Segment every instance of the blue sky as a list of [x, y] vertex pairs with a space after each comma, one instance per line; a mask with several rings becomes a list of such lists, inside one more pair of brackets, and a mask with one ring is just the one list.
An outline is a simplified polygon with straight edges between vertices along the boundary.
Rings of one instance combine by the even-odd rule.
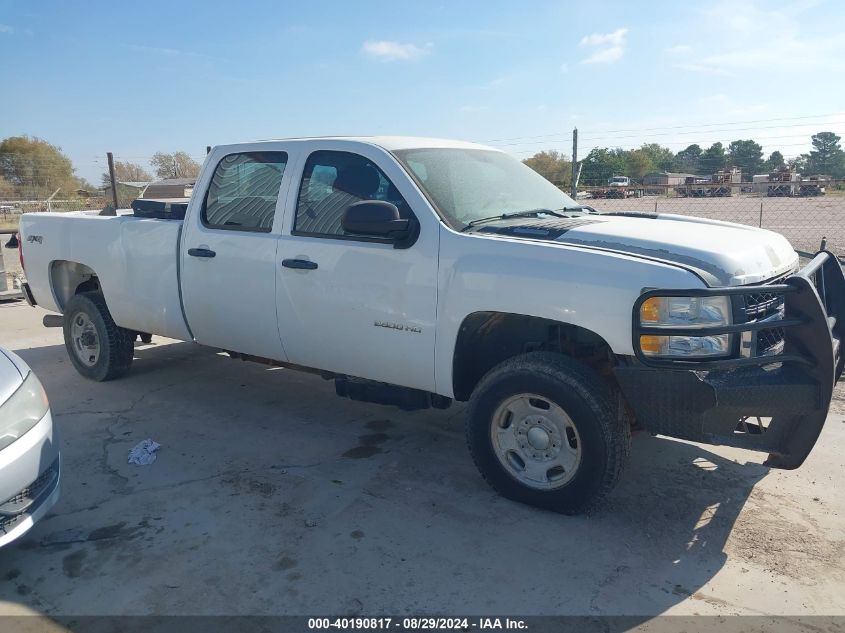
[[522, 158], [542, 149], [569, 149], [570, 129], [579, 126], [582, 157], [591, 146], [633, 146], [657, 141], [677, 151], [692, 142], [707, 143], [751, 137], [789, 157], [807, 150], [811, 133], [828, 128], [845, 136], [845, 3], [838, 1], [718, 2], [520, 2], [276, 1], [202, 2], [158, 1], [74, 3], [0, 0], [0, 136], [34, 134], [62, 147], [85, 177], [97, 181], [109, 149], [119, 158], [143, 163], [156, 151], [184, 150], [200, 158], [207, 144], [289, 136], [339, 134], [408, 134], [459, 138], [496, 144]]

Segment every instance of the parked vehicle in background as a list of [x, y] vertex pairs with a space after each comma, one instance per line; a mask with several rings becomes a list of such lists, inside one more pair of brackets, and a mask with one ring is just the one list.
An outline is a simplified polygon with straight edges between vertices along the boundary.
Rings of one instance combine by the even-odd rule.
[[592, 197], [597, 198], [622, 199], [632, 197], [642, 197], [643, 193], [643, 189], [632, 182], [630, 178], [626, 176], [614, 176], [608, 179], [608, 184], [606, 189], [597, 189], [592, 191]]
[[47, 396], [39, 380], [23, 360], [11, 351], [0, 348], [0, 547], [24, 535], [59, 500], [60, 456], [58, 441], [53, 425]]
[[739, 168], [734, 167], [721, 170], [709, 176], [689, 176], [685, 178], [684, 184], [674, 187], [677, 197], [728, 197], [741, 192], [742, 173]]
[[81, 375], [102, 382], [125, 374], [132, 362], [135, 336], [157, 334], [227, 350], [232, 357], [316, 372], [335, 381], [337, 395], [406, 408], [447, 407], [453, 400], [470, 401], [466, 431], [471, 454], [486, 481], [509, 498], [568, 513], [588, 510], [617, 483], [628, 455], [632, 427], [698, 442], [730, 445], [769, 453], [768, 465], [781, 468], [799, 467], [818, 439], [843, 362], [839, 343], [845, 333], [845, 278], [833, 254], [822, 252], [801, 271], [797, 254], [784, 237], [766, 230], [712, 220], [660, 214], [590, 212], [513, 157], [481, 145], [434, 139], [381, 137], [292, 139], [214, 147], [185, 206], [150, 201], [110, 218], [91, 213], [24, 214], [21, 245], [28, 282], [23, 288], [29, 301], [63, 314], [64, 340], [72, 363]]
[[804, 176], [787, 168], [784, 168], [768, 174], [759, 174], [752, 177], [754, 191], [763, 194], [768, 197], [811, 197], [824, 196], [831, 180], [830, 176], [817, 174], [809, 176]]

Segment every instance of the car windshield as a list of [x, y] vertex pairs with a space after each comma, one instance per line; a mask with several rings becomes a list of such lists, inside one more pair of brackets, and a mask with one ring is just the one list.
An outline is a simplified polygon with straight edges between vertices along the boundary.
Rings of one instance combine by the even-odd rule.
[[578, 209], [579, 205], [554, 185], [518, 160], [504, 153], [492, 150], [445, 148], [421, 148], [395, 151], [394, 155], [412, 173], [444, 219], [453, 229], [462, 230], [474, 221], [494, 216], [538, 210], [558, 211], [565, 209]]

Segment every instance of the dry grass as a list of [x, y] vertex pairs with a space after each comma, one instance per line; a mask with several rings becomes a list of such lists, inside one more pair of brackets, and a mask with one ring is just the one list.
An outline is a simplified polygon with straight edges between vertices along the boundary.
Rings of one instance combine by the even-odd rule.
[[18, 217], [10, 218], [6, 218], [0, 217], [0, 230], [9, 229], [17, 229], [19, 224]]

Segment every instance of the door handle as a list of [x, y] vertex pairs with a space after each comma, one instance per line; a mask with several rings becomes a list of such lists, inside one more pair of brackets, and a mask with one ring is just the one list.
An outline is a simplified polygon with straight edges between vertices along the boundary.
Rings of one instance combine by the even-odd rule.
[[216, 256], [216, 252], [207, 248], [190, 248], [188, 251], [188, 255], [195, 257], [212, 258]]
[[312, 270], [318, 268], [318, 264], [312, 261], [303, 259], [284, 259], [282, 262], [282, 266], [295, 269]]

